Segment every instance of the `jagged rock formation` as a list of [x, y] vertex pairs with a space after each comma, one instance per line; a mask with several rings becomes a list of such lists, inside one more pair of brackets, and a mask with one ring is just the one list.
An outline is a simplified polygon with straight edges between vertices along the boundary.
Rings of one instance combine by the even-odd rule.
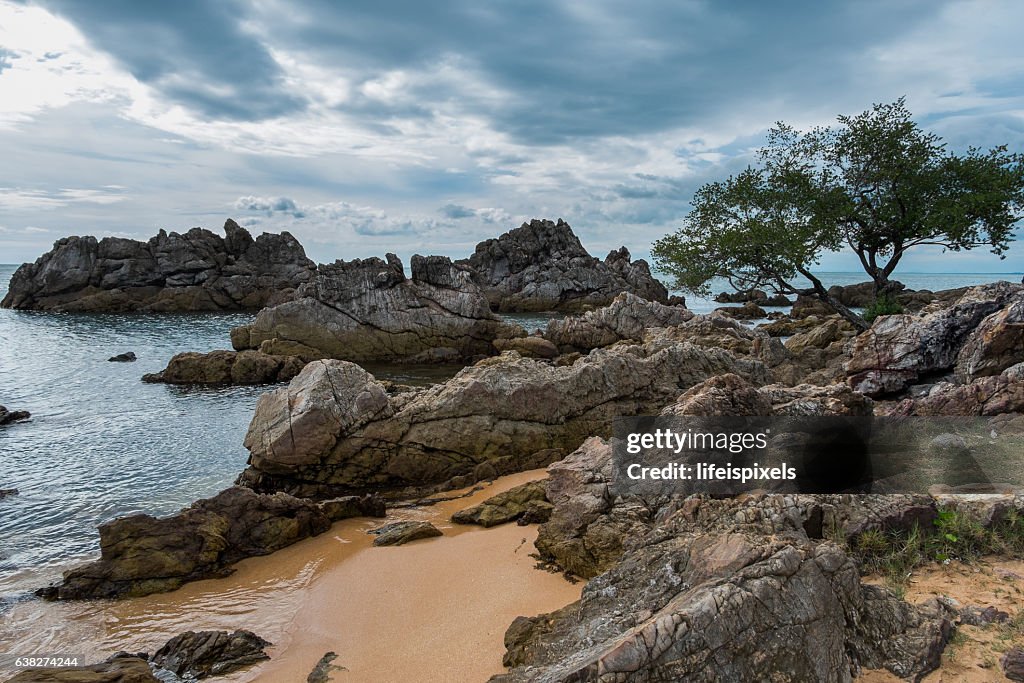
[[153, 673], [146, 659], [137, 656], [120, 653], [102, 663], [84, 666], [34, 669], [28, 669], [20, 672], [11, 678], [7, 679], [7, 683], [162, 683]]
[[648, 329], [680, 325], [694, 318], [694, 314], [687, 309], [644, 299], [628, 292], [624, 292], [616, 296], [610, 305], [583, 314], [549, 321], [543, 337], [551, 342], [563, 353], [578, 351], [582, 352], [611, 345], [619, 341], [628, 339], [642, 341]]
[[230, 218], [224, 225], [225, 238], [203, 228], [194, 228], [183, 234], [162, 231], [146, 242], [122, 238], [68, 237], [57, 240], [52, 250], [30, 264], [23, 264], [12, 277], [9, 290], [0, 305], [7, 308], [81, 312], [256, 310], [288, 299], [297, 287], [313, 278], [314, 266], [297, 240], [289, 233], [261, 235], [255, 239]]
[[957, 384], [950, 382], [942, 382], [929, 386], [919, 395], [882, 406], [884, 414], [908, 416], [912, 415], [927, 416], [950, 415], [967, 416], [971, 415], [988, 416], [1024, 412], [1024, 363], [1019, 363], [1008, 368], [998, 375], [981, 377], [966, 384]]
[[29, 419], [31, 415], [29, 411], [22, 411], [20, 410], [10, 411], [4, 406], [0, 405], [0, 426], [8, 424], [17, 421], [21, 421]]
[[206, 353], [190, 352], [179, 353], [172, 357], [165, 369], [157, 373], [146, 374], [142, 377], [143, 382], [176, 384], [234, 384], [247, 385], [288, 381], [298, 374], [305, 365], [304, 361], [295, 356], [277, 356], [249, 350], [240, 352], [220, 350]]
[[536, 481], [523, 484], [491, 497], [479, 504], [456, 512], [450, 519], [457, 524], [475, 524], [487, 528], [513, 521], [524, 520], [524, 523], [535, 523], [548, 520], [552, 506], [547, 500], [545, 482]]
[[60, 585], [39, 590], [43, 597], [54, 599], [78, 599], [132, 597], [173, 590], [190, 581], [226, 575], [231, 572], [230, 565], [244, 558], [266, 554], [327, 530], [332, 521], [317, 504], [284, 494], [259, 494], [242, 487], [231, 487], [211, 498], [199, 500], [173, 516], [160, 518], [139, 514], [119, 518], [99, 526], [101, 558], [66, 571]]
[[[925, 376], [953, 368], [964, 346], [968, 349], [960, 370], [964, 377], [998, 373], [1018, 360], [1014, 349], [1023, 348], [1024, 327], [1017, 322], [1021, 314], [1020, 302], [1024, 297], [1024, 288], [1018, 284], [999, 282], [970, 288], [950, 306], [931, 311], [925, 309], [920, 316], [902, 315], [884, 316], [877, 319], [870, 329], [856, 338], [846, 368], [849, 384], [857, 391], [872, 396], [899, 392]], [[1002, 316], [988, 317], [1005, 307], [1007, 311]]]
[[572, 450], [590, 435], [609, 433], [613, 416], [654, 412], [688, 388], [712, 376], [732, 371], [762, 385], [768, 381], [767, 369], [758, 361], [738, 358], [720, 349], [704, 349], [687, 343], [655, 342], [598, 349], [569, 366], [557, 367], [510, 352], [466, 368], [445, 383], [419, 391], [389, 396], [383, 386], [361, 367], [342, 361], [313, 361], [288, 386], [260, 396], [245, 443], [250, 452], [250, 465], [238, 482], [262, 490], [283, 490], [298, 495], [320, 497], [373, 488], [433, 485], [470, 472], [482, 464], [504, 458], [510, 465], [505, 472], [536, 467], [534, 454], [552, 449]]
[[376, 258], [318, 265], [313, 281], [301, 288], [295, 300], [261, 311], [252, 324], [232, 331], [232, 342], [236, 349], [261, 349], [265, 352], [326, 357], [355, 361], [456, 362], [496, 353], [493, 340], [523, 336], [522, 328], [499, 321], [491, 312], [481, 290], [472, 282], [470, 271], [442, 256], [413, 256], [411, 263], [411, 277], [407, 278], [400, 259], [389, 253], [386, 261]]
[[652, 276], [648, 264], [643, 260], [631, 261], [629, 251], [624, 247], [610, 252], [603, 262], [588, 253], [566, 222], [535, 219], [496, 238], [479, 243], [470, 258], [459, 262], [473, 268], [475, 280], [483, 290], [493, 310], [504, 312], [556, 310], [575, 311], [587, 306], [605, 306], [620, 292], [629, 292], [645, 299], [665, 303], [669, 300], [666, 288]]
[[230, 633], [223, 631], [187, 631], [172, 638], [159, 649], [150, 659], [157, 666], [185, 680], [194, 680], [214, 676], [221, 676], [271, 658], [264, 649], [272, 644], [248, 630], [240, 629]]

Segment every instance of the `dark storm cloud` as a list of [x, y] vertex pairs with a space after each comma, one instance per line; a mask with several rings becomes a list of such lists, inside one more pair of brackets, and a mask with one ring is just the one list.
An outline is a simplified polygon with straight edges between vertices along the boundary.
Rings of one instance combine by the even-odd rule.
[[73, 22], [95, 46], [110, 54], [139, 81], [153, 86], [166, 97], [212, 119], [235, 120], [257, 120], [298, 111], [305, 106], [305, 101], [282, 88], [284, 73], [261, 41], [243, 30], [244, 6], [233, 0], [206, 3], [202, 0], [178, 0], [155, 3], [132, 0], [103, 0], [99, 2], [78, 2], [74, 0], [40, 0], [39, 4]]

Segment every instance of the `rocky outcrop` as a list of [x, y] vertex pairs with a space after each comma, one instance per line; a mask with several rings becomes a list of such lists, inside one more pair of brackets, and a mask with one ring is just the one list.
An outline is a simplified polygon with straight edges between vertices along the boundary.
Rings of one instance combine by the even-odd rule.
[[968, 383], [977, 378], [996, 375], [1024, 360], [1024, 295], [1013, 299], [1009, 305], [985, 318], [970, 335], [957, 356], [954, 374], [959, 382]]
[[188, 631], [172, 638], [149, 659], [159, 667], [185, 680], [192, 680], [224, 675], [270, 658], [265, 649], [270, 643], [248, 630], [241, 629], [230, 633], [223, 631]]
[[494, 496], [477, 505], [456, 512], [451, 518], [454, 523], [479, 525], [486, 528], [526, 518], [524, 523], [535, 523], [548, 520], [552, 506], [547, 500], [545, 482], [535, 481], [526, 483]]
[[146, 660], [138, 656], [118, 654], [112, 657], [105, 662], [88, 666], [33, 669], [25, 670], [8, 679], [6, 683], [160, 683], [160, 679], [155, 676]]
[[226, 575], [231, 572], [230, 565], [244, 558], [267, 554], [328, 529], [332, 521], [316, 504], [284, 494], [259, 494], [242, 487], [231, 487], [211, 498], [199, 500], [173, 516], [160, 518], [139, 514], [119, 518], [99, 526], [101, 558], [67, 571], [60, 585], [40, 590], [42, 597], [61, 599], [77, 599], [131, 597], [173, 590], [189, 581]]
[[29, 411], [9, 411], [5, 406], [0, 406], [0, 426], [9, 424], [16, 421], [20, 421], [29, 419], [31, 415]]
[[134, 362], [138, 359], [134, 352], [128, 351], [113, 356], [108, 358], [108, 362]]
[[225, 238], [199, 227], [182, 234], [162, 231], [146, 242], [122, 238], [68, 237], [58, 240], [52, 249], [33, 263], [22, 265], [12, 277], [8, 293], [0, 304], [7, 308], [81, 312], [256, 310], [289, 299], [297, 287], [313, 278], [314, 266], [297, 240], [288, 233], [259, 235], [256, 239], [230, 219], [224, 224]]
[[301, 288], [295, 300], [261, 311], [252, 324], [232, 331], [232, 343], [236, 349], [260, 349], [277, 353], [299, 344], [295, 355], [327, 357], [359, 362], [376, 361], [403, 362], [458, 362], [495, 353], [495, 339], [523, 336], [522, 328], [499, 321], [491, 312], [481, 290], [472, 282], [470, 270], [439, 256], [413, 256], [410, 277], [406, 277], [401, 260], [389, 253], [386, 261], [376, 258], [318, 265], [313, 281]]
[[[512, 671], [492, 678], [492, 682], [625, 680], [657, 682], [671, 680], [718, 681], [750, 680], [845, 681], [861, 668], [884, 668], [902, 678], [917, 680], [938, 666], [941, 653], [952, 632], [951, 615], [936, 601], [913, 607], [882, 588], [860, 584], [858, 566], [842, 547], [821, 539], [822, 519], [837, 516], [837, 505], [862, 505], [846, 497], [756, 496], [719, 500], [696, 497], [659, 507], [644, 501], [609, 501], [600, 481], [599, 463], [592, 467], [594, 479], [584, 483], [585, 462], [580, 460], [570, 481], [576, 491], [565, 499], [548, 488], [556, 507], [551, 522], [541, 527], [541, 539], [560, 514], [559, 507], [579, 503], [581, 523], [602, 506], [608, 510], [591, 521], [577, 546], [585, 552], [561, 553], [576, 558], [606, 547], [620, 556], [603, 562], [608, 567], [589, 581], [579, 601], [551, 614], [518, 618], [507, 630], [505, 663]], [[630, 506], [648, 511], [646, 528], [643, 515], [629, 513]]]
[[175, 384], [229, 384], [249, 385], [288, 381], [298, 374], [305, 365], [304, 361], [295, 356], [277, 356], [249, 350], [240, 352], [219, 350], [206, 353], [185, 352], [174, 355], [165, 369], [157, 373], [146, 374], [142, 377], [143, 382]]
[[789, 306], [793, 303], [785, 295], [781, 294], [770, 295], [763, 290], [756, 289], [729, 292], [722, 291], [714, 297], [714, 301], [721, 303], [741, 303], [752, 302], [762, 306], [773, 306], [778, 307]]
[[1017, 363], [996, 376], [981, 377], [967, 384], [955, 384], [951, 382], [940, 382], [930, 386], [918, 395], [885, 405], [881, 412], [891, 415], [917, 416], [968, 416], [972, 415], [987, 416], [1024, 412], [1024, 363]]
[[647, 300], [627, 292], [617, 295], [610, 305], [583, 314], [549, 321], [543, 337], [554, 344], [563, 353], [588, 350], [608, 346], [622, 340], [643, 340], [648, 329], [680, 325], [694, 318], [694, 314], [687, 309]]
[[[920, 316], [900, 315], [883, 316], [877, 319], [870, 329], [856, 338], [846, 370], [851, 387], [866, 395], [877, 396], [901, 391], [924, 376], [951, 369], [968, 339], [990, 315], [1011, 304], [1022, 300], [1022, 285], [999, 282], [968, 289], [953, 305], [930, 312], [926, 309]], [[1014, 334], [1008, 332], [1006, 336], [999, 335], [994, 344], [983, 340], [971, 346], [970, 356], [977, 356], [973, 361], [965, 360], [964, 372], [969, 374], [972, 362], [988, 373], [1007, 360], [1000, 350]], [[993, 323], [993, 328], [1006, 329], [1007, 320], [1001, 325]], [[983, 338], [986, 330], [979, 330]]]
[[756, 303], [752, 301], [748, 301], [739, 307], [722, 307], [715, 309], [715, 312], [726, 316], [732, 318], [743, 320], [761, 319], [767, 317], [767, 313]]
[[603, 262], [588, 253], [566, 222], [535, 219], [496, 238], [479, 243], [471, 257], [460, 262], [472, 268], [475, 280], [483, 290], [493, 310], [503, 312], [556, 310], [577, 311], [585, 307], [607, 305], [621, 292], [629, 292], [645, 299], [665, 303], [669, 300], [666, 288], [652, 276], [648, 264], [642, 260], [632, 261], [626, 247], [610, 252]]
[[569, 366], [558, 366], [508, 353], [469, 366], [447, 382], [419, 391], [389, 396], [382, 385], [361, 367], [342, 361], [313, 361], [286, 387], [261, 395], [245, 443], [250, 452], [250, 466], [238, 481], [261, 490], [286, 490], [296, 495], [325, 497], [362, 490], [434, 484], [473, 472], [480, 465], [505, 459], [505, 472], [537, 467], [534, 454], [552, 449], [572, 450], [590, 435], [609, 434], [613, 416], [652, 413], [690, 387], [714, 375], [732, 371], [762, 385], [768, 381], [767, 369], [758, 361], [738, 358], [721, 349], [704, 349], [688, 343], [659, 341], [597, 349]]
[[373, 542], [373, 546], [393, 546], [402, 545], [417, 540], [434, 537], [443, 536], [442, 532], [429, 522], [425, 521], [397, 521], [368, 532], [376, 536]]

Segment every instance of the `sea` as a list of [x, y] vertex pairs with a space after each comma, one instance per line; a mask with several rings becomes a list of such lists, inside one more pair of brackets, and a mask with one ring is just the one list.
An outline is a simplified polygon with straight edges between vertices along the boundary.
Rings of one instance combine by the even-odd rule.
[[[32, 412], [31, 420], [0, 427], [0, 489], [17, 488], [19, 494], [0, 499], [0, 604], [21, 599], [30, 591], [59, 578], [62, 570], [98, 555], [98, 524], [134, 512], [163, 516], [230, 486], [246, 464], [247, 451], [241, 446], [258, 397], [272, 387], [184, 387], [142, 383], [141, 375], [161, 370], [175, 353], [230, 348], [229, 331], [251, 320], [252, 313], [202, 314], [63, 314], [0, 309], [0, 406]], [[897, 278], [910, 288], [938, 290], [1002, 280], [1021, 282], [1021, 273], [901, 274]], [[376, 376], [415, 385], [443, 381], [458, 369], [432, 366], [369, 366]], [[506, 316], [530, 330], [543, 329], [555, 313], [533, 313]], [[822, 273], [826, 285], [862, 282], [863, 273]], [[721, 305], [705, 298], [687, 297], [690, 309], [706, 313]], [[0, 265], [0, 299], [5, 294], [16, 265]], [[132, 363], [108, 362], [108, 358], [131, 350], [139, 359]], [[725, 282], [716, 284], [715, 292], [726, 289]]]

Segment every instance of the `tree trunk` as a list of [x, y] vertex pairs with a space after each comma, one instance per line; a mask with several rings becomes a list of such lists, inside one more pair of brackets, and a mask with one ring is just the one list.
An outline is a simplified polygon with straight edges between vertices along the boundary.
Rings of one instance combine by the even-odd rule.
[[867, 330], [870, 326], [864, 319], [834, 297], [830, 295], [819, 279], [807, 270], [803, 269], [799, 269], [800, 273], [812, 283], [812, 288], [806, 291], [807, 294], [814, 296], [827, 304], [835, 310], [839, 315], [852, 324], [859, 334]]

